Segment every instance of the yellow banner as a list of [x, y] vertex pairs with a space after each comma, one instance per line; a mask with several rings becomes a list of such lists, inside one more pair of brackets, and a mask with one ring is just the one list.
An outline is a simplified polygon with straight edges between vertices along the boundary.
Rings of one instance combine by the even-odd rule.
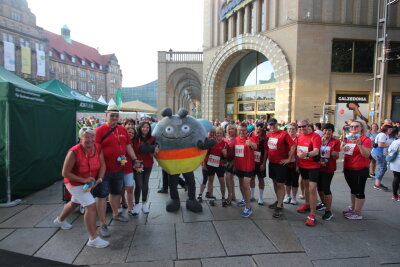
[[31, 49], [28, 47], [22, 46], [21, 49], [21, 72], [27, 74], [31, 74]]

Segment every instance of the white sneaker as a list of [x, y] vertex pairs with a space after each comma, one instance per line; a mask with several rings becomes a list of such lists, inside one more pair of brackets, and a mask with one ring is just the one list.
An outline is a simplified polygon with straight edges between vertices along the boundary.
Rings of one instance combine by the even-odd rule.
[[88, 243], [87, 241], [87, 246], [98, 248], [104, 248], [108, 246], [109, 246], [110, 243], [108, 241], [104, 240], [99, 237], [94, 238], [96, 239], [91, 240], [89, 239]]
[[149, 212], [149, 206], [148, 202], [143, 203], [145, 204], [142, 203], [142, 210], [144, 214], [148, 214]]
[[264, 203], [263, 199], [259, 198], [258, 201], [258, 205], [263, 206], [264, 204]]
[[72, 228], [72, 225], [70, 224], [65, 220], [61, 222], [60, 220], [59, 222], [59, 217], [58, 217], [53, 221], [55, 225], [59, 226], [60, 228], [64, 230], [68, 230]]
[[290, 196], [286, 195], [285, 196], [283, 202], [283, 203], [288, 204], [290, 202], [291, 198]]
[[290, 203], [290, 204], [295, 205], [297, 205], [297, 199], [296, 198], [291, 198]]
[[139, 204], [137, 204], [133, 207], [132, 212], [134, 216], [139, 215], [141, 210], [141, 205]]

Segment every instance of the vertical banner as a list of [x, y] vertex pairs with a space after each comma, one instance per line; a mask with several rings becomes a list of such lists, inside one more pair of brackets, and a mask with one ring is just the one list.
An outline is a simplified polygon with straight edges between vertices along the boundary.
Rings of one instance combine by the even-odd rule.
[[38, 50], [36, 51], [37, 59], [37, 76], [40, 76], [44, 77], [46, 76], [45, 67], [45, 52], [43, 51]]
[[21, 46], [21, 72], [27, 74], [31, 74], [31, 50], [29, 47]]
[[4, 41], [4, 66], [7, 70], [11, 71], [15, 71], [15, 47], [14, 43], [10, 42]]
[[118, 89], [116, 95], [116, 104], [119, 109], [122, 102], [122, 94], [121, 89]]
[[335, 128], [339, 130], [343, 129], [344, 122], [350, 119], [357, 120], [364, 120], [368, 125], [368, 118], [369, 110], [368, 112], [369, 102], [369, 94], [336, 94], [336, 101], [335, 124]]

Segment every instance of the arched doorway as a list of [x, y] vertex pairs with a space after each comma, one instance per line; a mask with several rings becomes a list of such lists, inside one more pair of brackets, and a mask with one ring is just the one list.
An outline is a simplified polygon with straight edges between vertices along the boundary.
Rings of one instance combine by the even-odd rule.
[[[274, 75], [274, 88], [270, 88], [266, 87], [265, 90], [274, 89], [275, 91], [273, 114], [280, 119], [286, 121], [290, 120], [291, 107], [292, 87], [288, 61], [283, 51], [276, 43], [266, 36], [262, 35], [245, 34], [232, 39], [228, 42], [216, 52], [207, 69], [203, 82], [202, 103], [203, 117], [209, 120], [226, 117], [228, 108], [227, 103], [232, 103], [226, 96], [229, 76], [240, 61], [248, 55], [255, 52], [268, 59], [272, 67]], [[268, 107], [262, 107], [262, 109], [268, 109]], [[258, 107], [254, 105], [254, 110]], [[235, 107], [239, 110], [239, 106]]]

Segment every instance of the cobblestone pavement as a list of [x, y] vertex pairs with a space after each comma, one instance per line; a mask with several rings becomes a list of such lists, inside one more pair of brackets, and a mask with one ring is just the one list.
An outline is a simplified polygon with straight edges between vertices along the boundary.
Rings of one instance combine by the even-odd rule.
[[[83, 223], [83, 217], [77, 211], [66, 219], [74, 224], [72, 230], [60, 230], [51, 223], [63, 207], [61, 181], [24, 199], [20, 205], [10, 208], [0, 208], [0, 250], [6, 250], [26, 255], [74, 265], [107, 266], [232, 266], [376, 266], [381, 265], [400, 266], [400, 202], [391, 201], [391, 192], [372, 190], [373, 180], [367, 180], [366, 197], [367, 199], [363, 213], [365, 220], [349, 221], [341, 216], [341, 210], [349, 204], [349, 190], [341, 172], [336, 172], [332, 184], [334, 218], [330, 221], [321, 221], [322, 211], [317, 214], [317, 226], [311, 228], [304, 225], [306, 215], [297, 213], [295, 205], [285, 205], [284, 219], [272, 219], [272, 211], [266, 206], [260, 206], [253, 202], [254, 214], [249, 218], [240, 218], [242, 208], [234, 206], [223, 208], [219, 199], [214, 207], [205, 201], [203, 204], [204, 212], [197, 214], [187, 211], [184, 204], [179, 212], [169, 214], [165, 210], [165, 202], [169, 199], [168, 195], [157, 193], [161, 180], [161, 169], [155, 166], [150, 179], [150, 214], [131, 217], [128, 223], [113, 221], [109, 213], [107, 217], [112, 234], [108, 239], [111, 243], [110, 247], [103, 249], [86, 247], [87, 236]], [[267, 178], [264, 196], [267, 204], [273, 202], [272, 182]], [[382, 182], [390, 186], [392, 179], [392, 173], [388, 171]], [[221, 198], [218, 182], [215, 181], [215, 196]], [[195, 172], [198, 185], [201, 180], [201, 169]], [[186, 200], [186, 193], [180, 189], [181, 202]], [[236, 179], [236, 197], [241, 196]]]

